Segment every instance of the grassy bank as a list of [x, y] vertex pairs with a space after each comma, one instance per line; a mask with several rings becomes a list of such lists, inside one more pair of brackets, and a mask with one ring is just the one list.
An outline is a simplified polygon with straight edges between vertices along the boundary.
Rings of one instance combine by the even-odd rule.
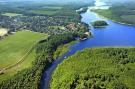
[[69, 51], [69, 47], [77, 42], [78, 41], [74, 41], [67, 44], [61, 45], [60, 45], [54, 53], [54, 57], [52, 58], [56, 59], [61, 56], [66, 52]]
[[65, 60], [62, 64], [59, 65], [52, 76], [51, 89], [95, 89], [94, 86], [97, 89], [134, 89], [135, 87], [134, 83], [135, 81], [135, 75], [134, 77], [135, 69], [135, 55], [134, 57], [135, 52], [135, 48], [93, 48], [91, 49], [86, 49], [83, 51], [79, 52]]

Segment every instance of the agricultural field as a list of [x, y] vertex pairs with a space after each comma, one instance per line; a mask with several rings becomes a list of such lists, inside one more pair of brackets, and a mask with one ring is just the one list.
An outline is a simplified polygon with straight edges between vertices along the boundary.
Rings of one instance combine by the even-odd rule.
[[22, 14], [12, 13], [5, 13], [1, 15], [12, 17], [18, 16], [22, 16]]
[[36, 43], [40, 40], [44, 38], [44, 39], [48, 37], [48, 35], [34, 32], [23, 30], [25, 31], [20, 31], [14, 34], [9, 35], [9, 36], [4, 39], [0, 41], [0, 69], [2, 73], [3, 71], [3, 75], [1, 72], [0, 79], [0, 83], [3, 80], [10, 78], [12, 76], [17, 73], [17, 72], [22, 70], [31, 66], [32, 62], [36, 59], [34, 58], [36, 54], [35, 55], [34, 45], [36, 45]]
[[[74, 55], [66, 59], [65, 60], [64, 62], [60, 64], [54, 72], [52, 78], [51, 85], [51, 89], [135, 89], [135, 84], [134, 86], [135, 80], [135, 54], [135, 48], [89, 48], [91, 49], [86, 49], [77, 53]], [[92, 88], [95, 87], [97, 88]]]

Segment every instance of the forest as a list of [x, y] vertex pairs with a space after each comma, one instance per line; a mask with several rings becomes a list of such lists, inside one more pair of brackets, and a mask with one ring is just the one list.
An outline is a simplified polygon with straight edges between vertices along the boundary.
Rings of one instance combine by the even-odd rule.
[[97, 27], [103, 27], [108, 25], [109, 24], [105, 21], [100, 20], [98, 21], [92, 22], [92, 26], [96, 28]]
[[52, 88], [50, 89], [135, 89], [135, 84], [134, 86], [135, 78], [135, 74], [134, 76], [135, 70], [135, 48], [88, 48], [90, 49], [85, 49], [82, 51], [77, 52], [76, 54], [68, 58], [61, 63], [54, 72], [52, 78], [50, 87]]

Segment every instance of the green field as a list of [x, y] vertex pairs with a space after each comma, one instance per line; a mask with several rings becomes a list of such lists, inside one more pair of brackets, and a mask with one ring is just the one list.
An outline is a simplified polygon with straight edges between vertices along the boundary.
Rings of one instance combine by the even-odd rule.
[[1, 15], [13, 17], [18, 16], [22, 16], [22, 14], [12, 13], [5, 13]]
[[41, 8], [48, 9], [62, 9], [62, 7], [58, 6], [44, 6]]
[[30, 12], [34, 13], [35, 14], [48, 15], [53, 15], [59, 11], [55, 10], [57, 11], [51, 10], [31, 10]]
[[6, 68], [8, 69], [4, 71], [4, 74], [0, 75], [0, 81], [1, 81], [10, 77], [14, 74], [18, 72], [16, 71], [21, 71], [23, 69], [30, 67], [32, 62], [35, 58], [34, 58], [36, 54], [35, 55], [35, 50], [33, 48], [35, 44], [36, 44], [38, 40], [45, 38], [49, 37], [47, 36], [49, 35], [34, 32], [28, 31], [20, 31], [14, 34], [10, 35], [4, 39], [0, 41], [0, 68], [2, 71], [5, 67]]
[[[135, 89], [135, 48], [94, 48], [90, 49], [86, 49], [77, 53], [69, 58], [64, 60], [64, 62], [60, 64], [54, 72], [51, 83], [51, 89]], [[95, 87], [97, 88], [92, 88]]]
[[58, 12], [60, 11], [58, 10], [60, 10], [64, 7], [54, 6], [43, 6], [42, 8], [30, 10], [31, 13], [43, 15], [53, 15]]

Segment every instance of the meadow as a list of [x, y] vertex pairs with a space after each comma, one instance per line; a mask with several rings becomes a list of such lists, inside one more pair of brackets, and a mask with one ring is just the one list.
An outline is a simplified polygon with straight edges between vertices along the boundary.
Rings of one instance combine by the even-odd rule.
[[34, 47], [39, 40], [43, 38], [47, 38], [48, 36], [49, 35], [34, 32], [23, 30], [25, 31], [19, 31], [13, 34], [12, 34], [5, 38], [0, 41], [0, 68], [1, 72], [2, 72], [4, 73], [0, 75], [0, 83], [3, 79], [4, 80], [11, 77], [12, 76], [17, 73], [17, 72], [29, 67], [31, 67], [32, 62], [35, 60], [35, 52]]
[[72, 56], [64, 60], [65, 61], [61, 63], [54, 72], [52, 77], [51, 86], [50, 84], [51, 89], [135, 89], [135, 84], [134, 86], [135, 80], [135, 54], [135, 48], [90, 48], [79, 52]]
[[40, 15], [53, 15], [59, 12], [63, 7], [58, 7], [54, 6], [50, 7], [52, 6], [44, 6], [44, 7], [32, 10], [30, 10], [30, 13], [32, 13]]
[[46, 15], [53, 15], [59, 11], [55, 11], [45, 10], [31, 10], [30, 12], [35, 14]]
[[22, 14], [12, 13], [5, 13], [1, 15], [12, 17], [18, 16], [22, 16]]

